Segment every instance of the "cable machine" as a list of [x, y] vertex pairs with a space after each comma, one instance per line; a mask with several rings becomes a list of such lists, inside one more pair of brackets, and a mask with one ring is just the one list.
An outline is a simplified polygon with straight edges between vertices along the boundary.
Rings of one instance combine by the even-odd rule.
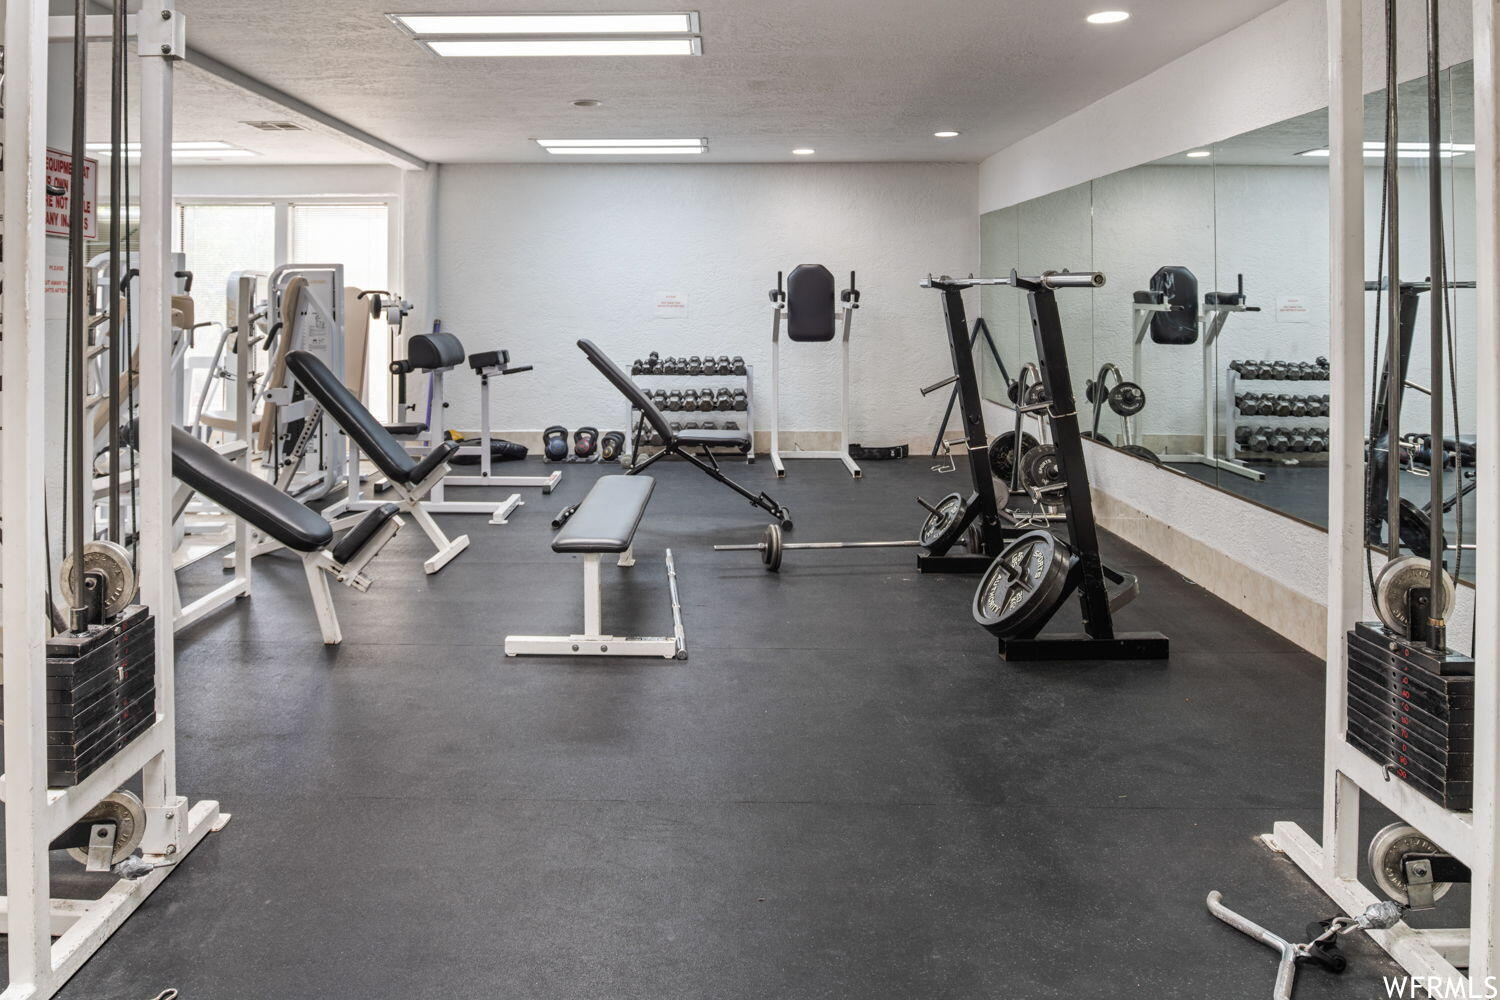
[[[5, 875], [4, 921], [10, 974], [3, 1000], [43, 1000], [54, 995], [202, 839], [229, 819], [212, 800], [192, 803], [176, 792], [173, 630], [156, 625], [171, 609], [171, 376], [169, 228], [172, 72], [185, 50], [184, 20], [169, 0], [149, 5], [150, 13], [89, 15], [87, 0], [75, 0], [72, 17], [51, 18], [44, 0], [7, 0], [5, 29], [4, 212], [6, 227], [0, 408], [3, 441], [0, 498], [7, 548], [0, 569], [3, 592]], [[88, 41], [111, 43], [113, 219], [123, 220], [127, 43], [133, 37], [140, 84], [141, 272], [129, 300], [112, 294], [107, 305], [111, 359], [107, 368], [109, 481], [103, 538], [95, 526], [84, 408], [87, 330], [83, 198], [69, 196], [81, 173], [58, 190], [44, 184], [49, 96], [48, 69], [49, 41], [72, 42], [74, 56], [72, 164], [83, 165]], [[46, 375], [64, 359], [68, 369], [66, 562], [58, 607], [51, 598], [44, 469], [59, 459], [46, 449]], [[67, 197], [70, 259], [67, 358], [50, 357], [44, 289], [47, 273], [45, 197]], [[62, 849], [117, 880], [102, 896], [83, 900], [51, 898], [50, 851]], [[127, 432], [136, 440], [140, 520], [135, 556], [123, 546], [124, 476], [120, 459]], [[128, 338], [134, 310], [140, 314], [138, 408], [129, 407]], [[100, 695], [111, 698], [102, 722], [81, 712], [85, 698]], [[112, 273], [120, 274], [119, 228], [111, 240]], [[64, 747], [48, 738], [60, 727], [77, 738]], [[139, 774], [141, 796], [120, 790]]]

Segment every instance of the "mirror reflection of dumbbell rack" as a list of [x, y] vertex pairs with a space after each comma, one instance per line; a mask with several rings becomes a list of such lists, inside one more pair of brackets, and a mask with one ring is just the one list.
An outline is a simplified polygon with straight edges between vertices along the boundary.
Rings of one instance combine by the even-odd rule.
[[[1331, 377], [1324, 357], [1312, 362], [1232, 361], [1227, 369], [1224, 396], [1225, 454], [1231, 461], [1269, 461], [1295, 465], [1311, 457], [1327, 458], [1329, 435], [1329, 393], [1284, 392], [1289, 383], [1320, 383], [1327, 388]], [[1275, 386], [1277, 392], [1261, 390], [1261, 385]]]
[[[743, 456], [734, 446], [715, 447], [715, 452], [743, 458], [748, 465], [755, 462], [754, 436], [755, 432], [753, 379], [754, 365], [745, 364], [743, 374], [636, 372], [632, 365], [632, 377], [647, 395], [651, 396], [668, 421], [686, 427], [691, 422], [702, 428], [707, 421], [722, 429], [731, 421], [750, 434], [752, 446]], [[641, 450], [659, 445], [651, 429], [642, 422], [638, 410], [627, 406], [627, 451], [620, 459], [624, 467], [630, 467]], [[700, 400], [705, 390], [714, 394], [715, 406], [711, 409], [685, 408], [689, 393], [695, 393]], [[730, 389], [730, 409], [719, 409], [719, 389]], [[683, 399], [682, 406], [664, 405], [659, 393], [666, 393], [668, 400]]]

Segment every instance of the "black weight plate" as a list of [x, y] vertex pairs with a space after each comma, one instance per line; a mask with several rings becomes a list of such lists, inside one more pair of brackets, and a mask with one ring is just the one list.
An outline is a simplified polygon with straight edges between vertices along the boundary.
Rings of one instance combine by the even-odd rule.
[[1038, 441], [1027, 432], [1022, 432], [1020, 456], [1016, 454], [1014, 431], [1007, 431], [996, 437], [991, 443], [989, 450], [990, 465], [993, 476], [1004, 483], [1010, 484], [1017, 461], [1030, 449], [1037, 447]]
[[1045, 490], [1064, 482], [1066, 478], [1059, 456], [1055, 447], [1051, 445], [1040, 445], [1029, 450], [1022, 456], [1021, 463], [1022, 483], [1038, 490]]
[[[1414, 554], [1423, 558], [1431, 558], [1430, 517], [1410, 500], [1402, 498], [1400, 502], [1399, 519], [1400, 542]], [[1440, 543], [1446, 551], [1446, 538], [1444, 533], [1440, 532]]]
[[782, 534], [782, 530], [778, 524], [768, 524], [764, 530], [762, 554], [763, 563], [769, 572], [778, 572], [782, 561], [784, 550]]
[[1146, 401], [1146, 396], [1143, 389], [1138, 384], [1131, 382], [1121, 382], [1112, 388], [1107, 399], [1109, 407], [1118, 415], [1124, 417], [1133, 416], [1139, 413], [1144, 408]]
[[982, 577], [972, 602], [972, 613], [976, 622], [992, 634], [1002, 639], [1034, 638], [1067, 597], [1072, 567], [1076, 560], [1068, 546], [1047, 531], [1037, 530], [1022, 535], [1012, 541], [991, 564]]
[[1149, 449], [1141, 445], [1133, 444], [1120, 446], [1119, 450], [1123, 453], [1129, 454], [1149, 462], [1153, 464], [1160, 465], [1161, 461], [1159, 457]]
[[1039, 405], [1047, 401], [1047, 395], [1045, 387], [1042, 384], [1038, 383], [1028, 388], [1026, 396], [1026, 406], [1033, 406]]
[[1107, 446], [1112, 446], [1111, 440], [1105, 435], [1091, 431], [1085, 431], [1080, 433], [1080, 437], [1100, 443]]
[[945, 551], [956, 543], [963, 530], [963, 522], [967, 509], [967, 505], [960, 494], [955, 492], [944, 497], [936, 504], [936, 513], [930, 513], [923, 524], [919, 534], [919, 539], [923, 547], [932, 550]]

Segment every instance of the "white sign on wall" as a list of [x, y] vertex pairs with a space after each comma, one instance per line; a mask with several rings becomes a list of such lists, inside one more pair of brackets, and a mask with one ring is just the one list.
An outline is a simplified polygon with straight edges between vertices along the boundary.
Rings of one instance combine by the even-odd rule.
[[1283, 296], [1277, 298], [1276, 313], [1276, 319], [1277, 323], [1300, 324], [1305, 324], [1309, 322], [1306, 300], [1304, 296]]
[[675, 292], [659, 292], [655, 299], [654, 314], [656, 318], [683, 319], [687, 318], [688, 307], [686, 298], [683, 294]]
[[67, 236], [71, 199], [75, 191], [83, 191], [84, 237], [90, 239], [97, 238], [96, 215], [98, 160], [85, 157], [82, 186], [75, 184], [73, 161], [68, 153], [48, 147], [45, 168], [45, 182], [51, 189], [62, 188], [64, 193], [46, 196], [46, 231], [48, 235]]

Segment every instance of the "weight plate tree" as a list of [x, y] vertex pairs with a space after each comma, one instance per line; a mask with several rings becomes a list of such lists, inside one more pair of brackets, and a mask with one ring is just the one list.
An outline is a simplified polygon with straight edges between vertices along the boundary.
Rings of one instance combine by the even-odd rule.
[[[1054, 569], [1026, 594], [1040, 592], [1045, 599], [1023, 599], [1018, 613], [1025, 619], [1025, 627], [1015, 631], [1008, 616], [999, 615], [989, 628], [998, 636], [1000, 657], [1008, 660], [1163, 659], [1169, 654], [1169, 638], [1158, 632], [1116, 633], [1112, 612], [1137, 592], [1136, 580], [1128, 574], [1117, 574], [1122, 584], [1112, 597], [1102, 562], [1084, 458], [1075, 397], [1056, 298], [1057, 289], [1094, 289], [1104, 284], [1104, 276], [1096, 272], [1051, 272], [1024, 278], [1014, 271], [1007, 278], [930, 278], [922, 285], [943, 291], [945, 312], [955, 353], [966, 345], [963, 291], [972, 286], [1007, 285], [1027, 293], [1040, 376], [1040, 398], [1046, 401], [1053, 451], [1037, 459], [1036, 475], [1050, 479], [1059, 473], [1065, 478], [1058, 495], [1069, 536], [1066, 544], [1056, 539], [1049, 558], [1077, 560], [1074, 570], [1062, 574], [1062, 598], [1049, 597], [1056, 582]], [[1085, 633], [1039, 635], [1046, 621], [1073, 589], [1078, 590]], [[1021, 534], [999, 555], [1013, 566], [1019, 550], [1034, 558], [1037, 543], [1029, 532]], [[988, 597], [982, 588], [975, 600], [976, 617], [990, 599], [1001, 598], [992, 566], [981, 581], [992, 585]], [[1039, 615], [1040, 623], [1031, 622], [1029, 614]], [[1016, 595], [1006, 588], [1006, 601]]]

